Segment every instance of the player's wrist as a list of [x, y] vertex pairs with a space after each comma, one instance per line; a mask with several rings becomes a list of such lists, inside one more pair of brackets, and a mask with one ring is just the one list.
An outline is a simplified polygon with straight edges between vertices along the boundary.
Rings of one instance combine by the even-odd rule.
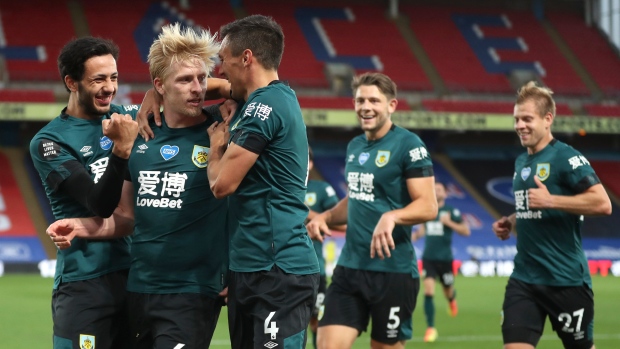
[[132, 147], [130, 145], [129, 147], [125, 145], [115, 144], [111, 153], [123, 159], [128, 159], [130, 155]]

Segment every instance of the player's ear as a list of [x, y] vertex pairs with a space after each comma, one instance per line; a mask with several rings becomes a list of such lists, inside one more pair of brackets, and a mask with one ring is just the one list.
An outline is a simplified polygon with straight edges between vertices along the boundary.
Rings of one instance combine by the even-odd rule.
[[68, 75], [67, 74], [64, 78], [64, 81], [68, 89], [72, 92], [76, 92], [78, 89], [78, 83]]
[[153, 85], [155, 90], [157, 91], [159, 95], [163, 95], [165, 90], [163, 86], [163, 80], [158, 77], [156, 77], [153, 81]]

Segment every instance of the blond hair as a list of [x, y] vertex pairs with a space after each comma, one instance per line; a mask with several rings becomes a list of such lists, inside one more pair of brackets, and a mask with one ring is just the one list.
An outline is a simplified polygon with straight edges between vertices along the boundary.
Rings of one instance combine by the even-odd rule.
[[554, 118], [556, 114], [556, 107], [555, 102], [552, 96], [553, 92], [550, 88], [537, 86], [534, 81], [530, 81], [519, 89], [517, 95], [516, 105], [522, 104], [529, 100], [533, 100], [536, 106], [537, 110], [541, 117], [544, 117], [547, 113], [551, 113]]
[[197, 59], [204, 62], [209, 74], [215, 65], [214, 57], [216, 56], [219, 50], [219, 44], [216, 39], [216, 35], [212, 35], [208, 30], [202, 29], [194, 29], [190, 27], [182, 28], [179, 22], [162, 27], [162, 31], [150, 47], [148, 57], [149, 69], [152, 80], [159, 78], [163, 80], [171, 73], [170, 69], [173, 63]]

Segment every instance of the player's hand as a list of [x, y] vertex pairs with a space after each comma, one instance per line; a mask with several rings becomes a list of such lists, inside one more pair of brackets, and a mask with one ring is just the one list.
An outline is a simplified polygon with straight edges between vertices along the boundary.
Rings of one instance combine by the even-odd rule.
[[326, 218], [325, 214], [318, 214], [306, 224], [307, 231], [310, 238], [317, 241], [324, 242], [324, 235], [331, 236], [331, 232], [326, 222]]
[[209, 136], [211, 148], [216, 149], [221, 149], [223, 152], [226, 149], [228, 141], [230, 137], [229, 128], [229, 124], [228, 120], [223, 122], [215, 122], [206, 130]]
[[380, 259], [389, 258], [391, 257], [391, 250], [395, 250], [395, 244], [392, 236], [392, 232], [395, 226], [394, 220], [388, 214], [383, 214], [376, 226], [372, 237], [370, 249], [370, 258], [374, 258], [376, 254]]
[[228, 287], [227, 287], [223, 289], [218, 295], [224, 299], [225, 304], [229, 303], [228, 302]]
[[534, 181], [538, 188], [532, 188], [528, 189], [528, 195], [527, 199], [529, 208], [536, 209], [543, 209], [552, 207], [552, 201], [553, 199], [547, 188], [540, 180], [537, 176], [534, 176]]
[[232, 99], [227, 99], [220, 105], [219, 109], [221, 114], [224, 121], [229, 123], [232, 117], [235, 113], [237, 109], [238, 105], [238, 103]]
[[450, 213], [444, 211], [439, 217], [439, 221], [444, 225], [448, 225], [452, 223], [451, 217]]
[[141, 105], [136, 118], [139, 126], [139, 134], [147, 141], [154, 138], [154, 134], [152, 130], [149, 125], [148, 119], [150, 115], [153, 115], [154, 120], [157, 126], [161, 126], [161, 116], [160, 112], [161, 102], [159, 99], [159, 95], [155, 93], [154, 89], [152, 88], [146, 92], [144, 99]]
[[503, 241], [508, 239], [510, 237], [510, 233], [512, 229], [512, 223], [509, 219], [509, 218], [505, 216], [500, 219], [494, 222], [492, 226], [493, 231], [498, 238]]
[[71, 247], [71, 240], [75, 239], [76, 232], [74, 229], [74, 224], [72, 220], [68, 219], [61, 219], [51, 224], [46, 230], [47, 235], [49, 236], [54, 243], [58, 249], [62, 250]]
[[132, 119], [131, 115], [125, 114], [113, 113], [109, 119], [103, 119], [102, 124], [103, 134], [115, 143], [114, 144], [113, 153], [118, 156], [125, 159], [129, 158], [130, 153], [138, 133], [138, 123]]

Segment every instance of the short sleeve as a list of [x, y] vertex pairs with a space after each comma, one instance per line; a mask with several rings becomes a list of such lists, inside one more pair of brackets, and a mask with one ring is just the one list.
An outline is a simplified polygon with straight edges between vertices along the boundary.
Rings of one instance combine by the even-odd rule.
[[64, 165], [69, 161], [77, 161], [76, 157], [71, 154], [70, 148], [58, 134], [50, 132], [46, 132], [35, 135], [30, 144], [30, 152], [34, 165], [43, 181], [47, 182], [52, 189], [56, 190], [60, 184], [71, 175], [71, 170]]
[[258, 135], [270, 142], [276, 137], [281, 122], [279, 112], [274, 109], [278, 107], [266, 99], [263, 99], [261, 93], [245, 105], [243, 110], [241, 111], [240, 120], [236, 127], [247, 133], [248, 132]]
[[140, 107], [141, 106], [136, 104], [132, 104], [130, 105], [113, 105], [113, 108], [111, 109], [111, 113], [127, 114], [131, 116], [133, 120], [136, 120], [137, 115]]
[[412, 133], [410, 133], [403, 141], [403, 153], [402, 160], [406, 178], [417, 178], [430, 177], [434, 175], [431, 157], [423, 141], [416, 135]]
[[573, 148], [568, 148], [562, 152], [558, 160], [563, 182], [575, 192], [580, 193], [592, 186], [600, 183], [600, 180], [594, 170], [585, 156]]
[[324, 210], [330, 209], [335, 206], [338, 202], [338, 198], [334, 189], [331, 185], [327, 184], [325, 188], [325, 199]]
[[452, 208], [451, 211], [451, 220], [457, 223], [461, 223], [463, 220], [460, 210], [456, 208]]

